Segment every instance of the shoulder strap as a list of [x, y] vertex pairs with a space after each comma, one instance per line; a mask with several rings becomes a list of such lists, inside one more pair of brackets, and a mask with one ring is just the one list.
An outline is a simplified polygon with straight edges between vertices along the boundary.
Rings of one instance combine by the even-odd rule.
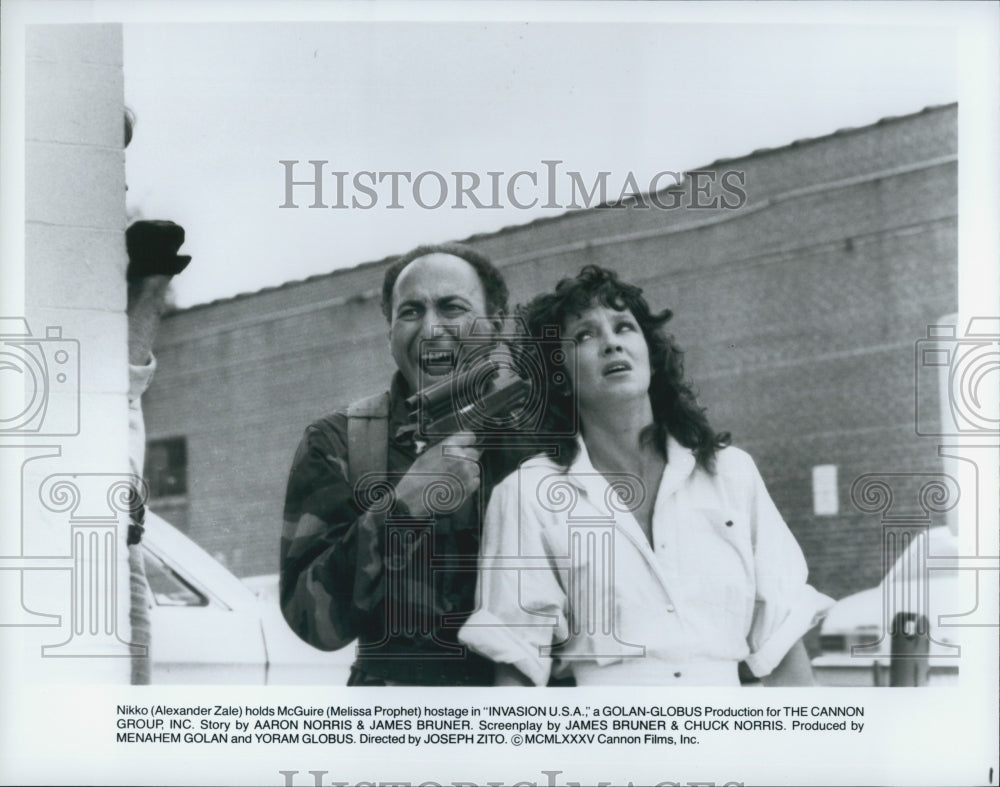
[[384, 392], [354, 402], [347, 407], [348, 468], [349, 480], [353, 488], [367, 473], [384, 473], [387, 468], [389, 405], [389, 392]]

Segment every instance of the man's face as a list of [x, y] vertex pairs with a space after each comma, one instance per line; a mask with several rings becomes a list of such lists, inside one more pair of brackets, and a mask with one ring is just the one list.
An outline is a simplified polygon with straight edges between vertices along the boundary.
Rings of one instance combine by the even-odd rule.
[[[473, 267], [463, 259], [449, 254], [435, 253], [413, 260], [401, 272], [393, 288], [390, 327], [390, 349], [397, 366], [413, 392], [418, 390], [422, 382], [426, 385], [427, 377], [448, 375], [452, 370], [461, 340], [468, 336], [476, 319], [487, 317], [486, 298], [480, 278]], [[434, 339], [434, 343], [424, 342], [425, 339]]]

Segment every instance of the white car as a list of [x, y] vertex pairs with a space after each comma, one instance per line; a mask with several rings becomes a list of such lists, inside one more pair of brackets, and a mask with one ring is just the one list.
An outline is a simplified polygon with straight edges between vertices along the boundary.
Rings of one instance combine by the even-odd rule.
[[300, 640], [283, 619], [278, 602], [278, 574], [254, 578], [255, 592], [184, 534], [153, 513], [147, 512], [142, 543], [148, 580], [152, 593], [151, 630], [152, 683], [157, 684], [278, 684], [345, 685], [354, 656], [354, 644], [334, 652], [323, 652]]
[[[822, 654], [811, 660], [815, 677], [820, 685], [866, 686], [946, 684], [956, 683], [961, 652], [957, 635], [961, 628], [959, 624], [957, 538], [946, 526], [930, 528], [917, 536], [894, 563], [878, 586], [843, 598], [832, 607], [819, 629]], [[893, 671], [893, 623], [900, 629], [896, 636], [897, 654]]]

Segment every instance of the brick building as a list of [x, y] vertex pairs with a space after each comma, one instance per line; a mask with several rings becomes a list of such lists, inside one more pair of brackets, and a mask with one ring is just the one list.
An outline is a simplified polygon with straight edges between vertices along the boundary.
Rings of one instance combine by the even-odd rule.
[[[513, 302], [521, 301], [592, 262], [616, 268], [626, 280], [642, 284], [653, 306], [673, 308], [672, 332], [686, 352], [686, 367], [715, 428], [726, 431], [754, 456], [774, 498], [806, 552], [815, 585], [836, 597], [876, 584], [883, 571], [879, 519], [858, 512], [849, 499], [852, 481], [865, 473], [941, 472], [934, 442], [914, 430], [914, 347], [932, 323], [957, 308], [957, 107], [953, 104], [708, 165], [717, 196], [721, 172], [745, 172], [746, 203], [738, 209], [695, 208], [690, 177], [671, 198], [689, 209], [592, 208], [466, 239], [495, 259], [509, 280]], [[159, 372], [145, 402], [155, 508], [243, 575], [276, 571], [281, 505], [289, 462], [304, 426], [312, 419], [385, 385], [392, 371], [377, 295], [388, 259], [176, 312], [165, 319], [158, 344]], [[833, 465], [815, 483], [813, 468]]]

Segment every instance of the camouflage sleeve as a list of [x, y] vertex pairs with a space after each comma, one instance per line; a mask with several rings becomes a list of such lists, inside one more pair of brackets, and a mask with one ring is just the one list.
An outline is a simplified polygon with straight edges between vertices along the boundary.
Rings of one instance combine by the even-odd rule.
[[383, 591], [380, 540], [384, 527], [384, 516], [361, 511], [355, 503], [348, 477], [346, 432], [347, 416], [338, 414], [313, 423], [308, 427], [294, 457], [287, 486], [280, 551], [280, 595], [282, 612], [289, 625], [303, 640], [320, 649], [333, 650], [343, 647], [356, 638], [361, 624], [377, 603]]

